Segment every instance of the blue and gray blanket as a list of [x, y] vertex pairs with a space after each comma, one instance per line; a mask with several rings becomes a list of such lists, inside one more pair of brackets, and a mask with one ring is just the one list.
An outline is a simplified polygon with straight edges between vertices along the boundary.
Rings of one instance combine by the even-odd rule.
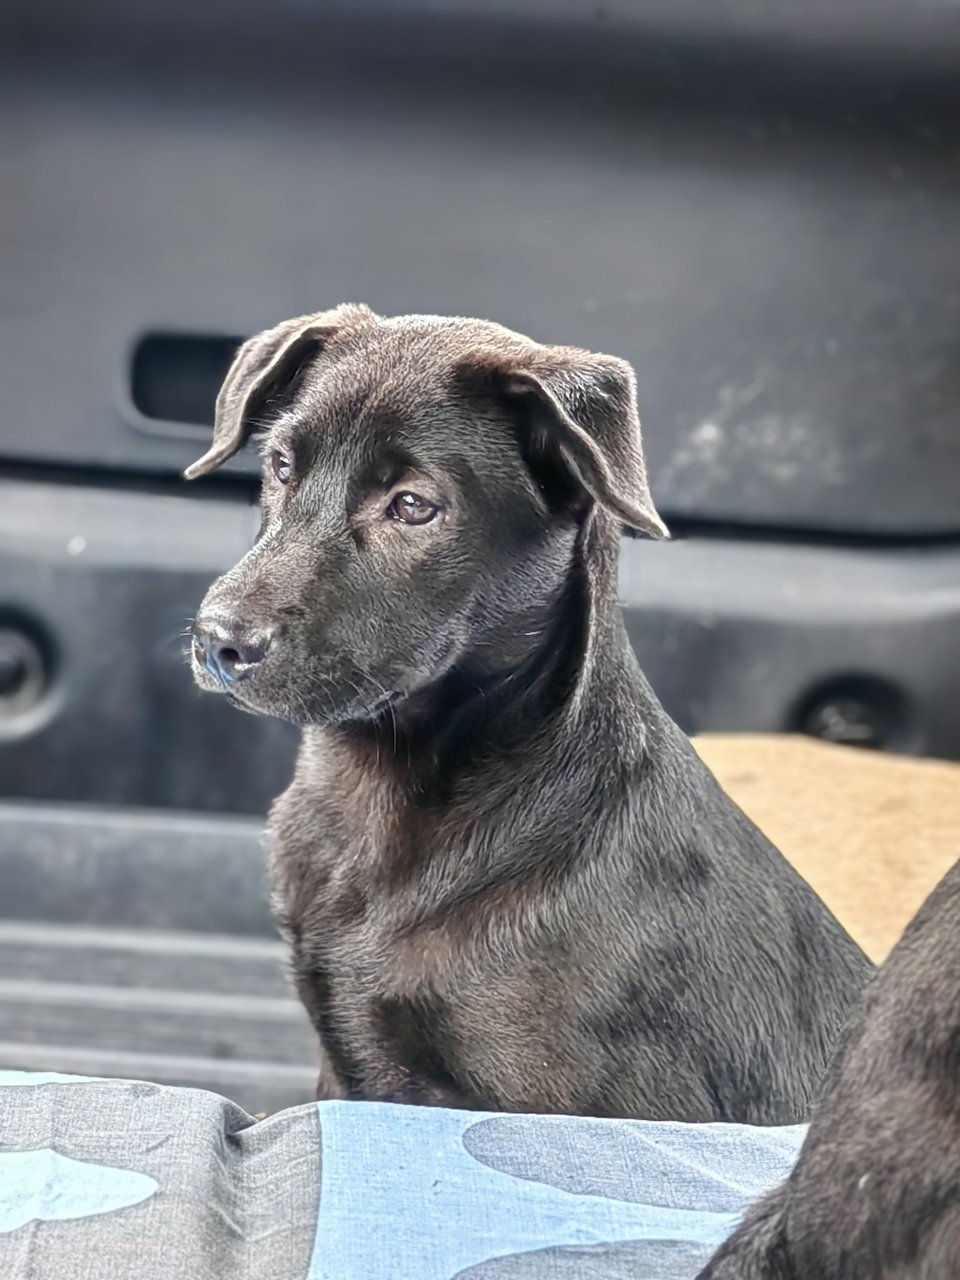
[[134, 1082], [0, 1072], [0, 1276], [8, 1280], [374, 1280], [690, 1280], [751, 1201], [788, 1174], [805, 1129], [659, 1123], [459, 1112], [378, 1104], [324, 1103], [286, 1111], [258, 1123], [229, 1101], [205, 1092]]

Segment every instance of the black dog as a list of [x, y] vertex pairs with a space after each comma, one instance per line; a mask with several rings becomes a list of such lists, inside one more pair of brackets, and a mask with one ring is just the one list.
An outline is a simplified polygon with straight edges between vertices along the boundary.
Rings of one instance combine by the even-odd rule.
[[866, 992], [861, 1010], [845, 1036], [797, 1164], [788, 1181], [762, 1201], [703, 1271], [699, 1280], [951, 1280], [960, 1275], [960, 862], [941, 879]]
[[296, 985], [323, 1042], [323, 1095], [535, 1111], [778, 1123], [804, 1117], [845, 1019], [871, 969], [866, 959], [810, 890], [726, 796], [657, 702], [637, 666], [617, 605], [617, 560], [622, 527], [657, 538], [665, 533], [646, 484], [632, 371], [622, 360], [539, 344], [487, 322], [429, 317], [382, 318], [353, 305], [285, 323], [243, 345], [219, 395], [213, 448], [186, 475], [207, 474], [264, 430], [263, 528], [255, 548], [208, 592], [195, 626], [196, 679], [252, 711], [284, 717], [305, 727], [294, 781], [271, 814], [277, 911], [292, 947]]

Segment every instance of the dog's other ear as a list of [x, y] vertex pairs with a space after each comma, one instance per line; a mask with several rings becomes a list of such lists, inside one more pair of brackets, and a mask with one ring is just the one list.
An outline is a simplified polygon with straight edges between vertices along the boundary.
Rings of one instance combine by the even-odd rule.
[[241, 345], [227, 374], [216, 401], [213, 442], [209, 451], [184, 471], [184, 479], [193, 480], [211, 472], [235, 455], [262, 425], [258, 418], [269, 401], [280, 395], [291, 383], [307, 356], [316, 354], [343, 329], [362, 327], [375, 321], [375, 314], [363, 305], [343, 304], [335, 309], [286, 321], [253, 337]]
[[528, 430], [534, 433], [533, 446], [557, 452], [576, 483], [597, 503], [617, 517], [629, 530], [657, 540], [670, 535], [655, 508], [647, 480], [636, 399], [635, 377], [631, 366], [619, 358], [563, 347], [536, 347], [528, 360], [500, 359], [497, 381], [507, 397], [528, 401]]

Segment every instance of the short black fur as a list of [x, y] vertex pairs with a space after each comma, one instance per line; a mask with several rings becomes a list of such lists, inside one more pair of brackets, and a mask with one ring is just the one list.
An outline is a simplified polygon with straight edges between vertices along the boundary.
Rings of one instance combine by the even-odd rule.
[[[725, 794], [661, 707], [638, 667], [617, 602], [617, 559], [623, 526], [653, 538], [665, 533], [647, 487], [631, 368], [613, 357], [539, 344], [490, 323], [419, 316], [385, 320], [351, 305], [286, 323], [244, 345], [220, 395], [213, 448], [188, 474], [208, 472], [264, 427], [264, 531], [251, 553], [211, 588], [196, 620], [196, 679], [253, 712], [282, 716], [304, 726], [295, 779], [271, 812], [276, 909], [290, 942], [298, 990], [320, 1034], [323, 1094], [496, 1109], [771, 1123], [805, 1118], [840, 1029], [871, 970], [867, 960], [804, 882]], [[397, 492], [412, 492], [438, 514], [418, 528], [390, 518]], [[282, 485], [270, 460], [278, 452], [291, 466]]]

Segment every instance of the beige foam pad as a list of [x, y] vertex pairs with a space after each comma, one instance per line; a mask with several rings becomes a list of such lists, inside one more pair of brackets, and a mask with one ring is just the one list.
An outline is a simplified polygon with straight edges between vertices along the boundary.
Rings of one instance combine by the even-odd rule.
[[883, 960], [926, 896], [960, 853], [960, 764], [902, 757], [828, 744], [807, 737], [709, 734], [694, 739], [694, 745], [723, 787], [807, 880], [873, 960]]

